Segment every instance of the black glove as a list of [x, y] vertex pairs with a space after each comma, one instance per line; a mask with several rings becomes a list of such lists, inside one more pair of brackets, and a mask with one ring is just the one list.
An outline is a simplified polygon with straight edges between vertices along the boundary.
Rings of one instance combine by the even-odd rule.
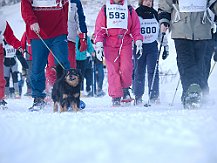
[[169, 49], [168, 45], [166, 46], [164, 46], [164, 50], [162, 56], [163, 61], [164, 60], [168, 57], [169, 53]]
[[214, 52], [213, 59], [216, 63], [217, 61], [217, 47], [214, 47]]
[[29, 67], [27, 62], [20, 51], [18, 50], [17, 49], [16, 54], [17, 58], [20, 62], [23, 68], [24, 69], [28, 69]]

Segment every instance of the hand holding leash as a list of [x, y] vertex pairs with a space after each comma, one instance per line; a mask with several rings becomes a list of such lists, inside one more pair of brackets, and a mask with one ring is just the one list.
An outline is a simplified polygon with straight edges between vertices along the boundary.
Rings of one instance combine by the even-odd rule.
[[40, 30], [39, 24], [38, 23], [34, 23], [30, 25], [30, 29], [36, 33], [39, 34]]

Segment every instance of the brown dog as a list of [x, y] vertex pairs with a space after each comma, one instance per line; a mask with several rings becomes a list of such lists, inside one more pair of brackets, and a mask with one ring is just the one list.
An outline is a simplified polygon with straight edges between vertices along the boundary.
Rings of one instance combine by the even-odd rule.
[[54, 106], [53, 111], [56, 112], [58, 111], [58, 107], [60, 112], [71, 111], [69, 110], [77, 111], [79, 110], [80, 100], [80, 91], [82, 80], [82, 76], [80, 70], [74, 69], [68, 69], [70, 70], [65, 70], [63, 71], [63, 75], [58, 79], [56, 81], [53, 87], [52, 92], [52, 99], [54, 103]]

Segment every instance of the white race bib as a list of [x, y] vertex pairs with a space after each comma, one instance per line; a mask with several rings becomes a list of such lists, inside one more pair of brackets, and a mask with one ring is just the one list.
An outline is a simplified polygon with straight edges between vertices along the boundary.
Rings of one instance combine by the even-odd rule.
[[124, 5], [112, 4], [110, 4], [110, 1], [107, 1], [106, 6], [106, 12], [107, 26], [108, 30], [110, 28], [116, 28], [127, 29], [128, 25], [128, 10], [127, 3], [125, 0]]
[[15, 57], [16, 51], [13, 47], [13, 46], [7, 44], [7, 45], [4, 46], [6, 52], [6, 56], [4, 57], [8, 58], [11, 58]]
[[143, 36], [143, 43], [151, 43], [157, 40], [158, 39], [159, 31], [159, 24], [157, 20], [155, 19], [157, 18], [149, 19], [143, 19], [140, 17], [139, 16], [140, 23], [141, 33]]
[[57, 5], [57, 4], [56, 0], [33, 0], [32, 6], [37, 7], [56, 7]]
[[207, 0], [179, 0], [179, 11], [182, 12], [202, 12], [206, 10], [207, 6]]

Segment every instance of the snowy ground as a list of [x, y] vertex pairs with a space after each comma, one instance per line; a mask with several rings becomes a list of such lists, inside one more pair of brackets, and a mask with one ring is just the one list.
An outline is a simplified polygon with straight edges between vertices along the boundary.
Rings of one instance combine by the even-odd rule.
[[[27, 108], [32, 105], [32, 99], [23, 96], [21, 100], [7, 99], [9, 110], [0, 110], [0, 163], [66, 163], [70, 162], [81, 163], [130, 163], [134, 162], [139, 163], [217, 163], [217, 104], [216, 99], [217, 89], [216, 85], [217, 79], [217, 70], [215, 68], [210, 78], [210, 97], [207, 105], [198, 110], [184, 110], [180, 102], [181, 87], [179, 87], [173, 106], [168, 106], [171, 102], [179, 79], [178, 74], [174, 77], [170, 76], [165, 77], [161, 77], [160, 91], [161, 93], [161, 105], [152, 105], [149, 109], [142, 106], [138, 107], [133, 106], [116, 108], [111, 107], [111, 99], [107, 95], [102, 98], [81, 98], [87, 103], [87, 108], [81, 112], [75, 113], [52, 113], [52, 106], [48, 106], [47, 109], [41, 112], [28, 112]], [[12, 6], [2, 8], [17, 36], [20, 38], [24, 29], [24, 25], [19, 13], [20, 8], [19, 4]], [[174, 45], [170, 39], [170, 57], [165, 61], [160, 60], [160, 68], [163, 73], [177, 73]], [[93, 15], [91, 20], [87, 17], [88, 26], [93, 28], [94, 17], [98, 10], [94, 10], [94, 7], [101, 8], [95, 4], [89, 7], [89, 11], [85, 6], [86, 15]], [[144, 96], [144, 101], [147, 102], [147, 92]], [[107, 88], [107, 84], [105, 79], [105, 92]]]

